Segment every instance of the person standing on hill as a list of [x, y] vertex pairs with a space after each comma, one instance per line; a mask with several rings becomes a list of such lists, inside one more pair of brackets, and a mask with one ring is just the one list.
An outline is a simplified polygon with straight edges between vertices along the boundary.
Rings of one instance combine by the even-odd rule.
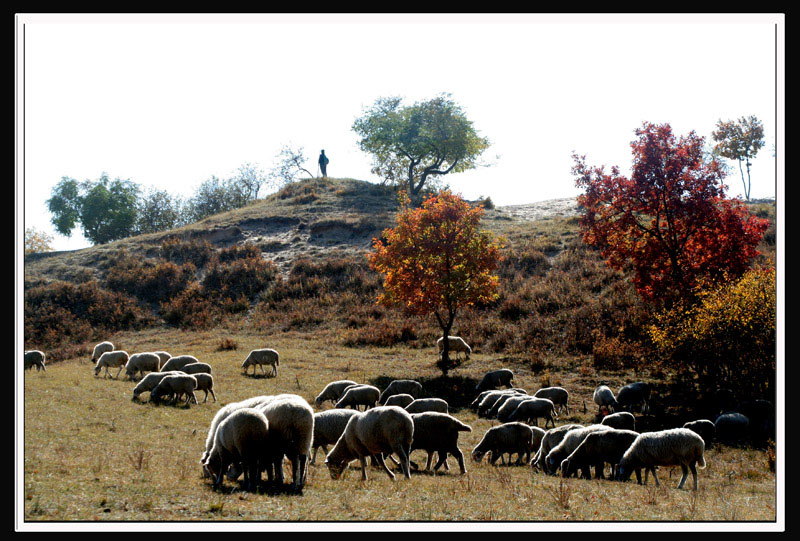
[[326, 178], [326, 167], [329, 162], [329, 160], [325, 154], [323, 149], [322, 148], [318, 161], [319, 167], [321, 171], [323, 179], [324, 178]]

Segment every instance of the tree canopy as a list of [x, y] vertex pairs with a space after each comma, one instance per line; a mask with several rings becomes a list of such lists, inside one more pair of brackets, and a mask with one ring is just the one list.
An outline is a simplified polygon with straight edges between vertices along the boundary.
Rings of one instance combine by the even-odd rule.
[[[744, 189], [745, 199], [749, 201], [751, 184], [750, 173], [751, 161], [765, 144], [763, 126], [760, 120], [754, 116], [742, 117], [736, 121], [718, 121], [716, 130], [711, 134], [716, 143], [714, 150], [718, 155], [728, 159], [738, 161]], [[745, 182], [744, 172], [742, 168], [742, 162], [746, 163], [747, 179]]]

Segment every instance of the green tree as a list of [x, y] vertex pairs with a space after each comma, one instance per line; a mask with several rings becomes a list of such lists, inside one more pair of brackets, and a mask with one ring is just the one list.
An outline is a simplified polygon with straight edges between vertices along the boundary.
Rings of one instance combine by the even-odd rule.
[[197, 222], [209, 216], [245, 206], [250, 200], [248, 187], [238, 182], [236, 178], [226, 179], [220, 179], [213, 175], [211, 178], [203, 182], [196, 191], [194, 196], [189, 199], [184, 209], [184, 218], [187, 223]]
[[136, 233], [141, 234], [152, 233], [171, 229], [181, 225], [181, 201], [173, 197], [166, 191], [154, 189], [150, 189], [147, 193], [141, 196], [138, 201]]
[[363, 151], [372, 154], [374, 160], [372, 172], [383, 177], [387, 183], [404, 185], [409, 196], [415, 200], [428, 181], [447, 174], [467, 171], [479, 165], [477, 160], [490, 144], [487, 138], [480, 137], [460, 106], [450, 99], [449, 94], [443, 94], [430, 100], [417, 102], [410, 106], [402, 106], [400, 97], [379, 98], [353, 125], [353, 129], [361, 138], [358, 144]]
[[[761, 121], [754, 116], [742, 117], [736, 121], [717, 121], [717, 129], [711, 134], [716, 144], [714, 150], [718, 155], [728, 159], [738, 161], [744, 188], [745, 200], [750, 201], [750, 194], [751, 180], [750, 175], [751, 161], [765, 144], [763, 126]], [[743, 161], [746, 167], [747, 175], [746, 182], [742, 166]]]

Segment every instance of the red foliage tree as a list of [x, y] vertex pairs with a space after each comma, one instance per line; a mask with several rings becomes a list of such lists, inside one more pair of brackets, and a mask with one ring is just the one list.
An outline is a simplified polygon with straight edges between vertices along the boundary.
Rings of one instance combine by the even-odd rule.
[[636, 132], [638, 139], [632, 142], [633, 162], [631, 178], [625, 178], [615, 166], [607, 174], [603, 167], [588, 167], [583, 156], [574, 155], [575, 164], [573, 168], [577, 186], [586, 190], [577, 200], [586, 209], [580, 221], [584, 242], [600, 248], [609, 266], [622, 270], [631, 265], [637, 290], [646, 301], [660, 305], [668, 305], [678, 298], [690, 300], [698, 283], [742, 276], [758, 252], [756, 248], [769, 222], [751, 215], [740, 200], [725, 198], [724, 171], [718, 161], [703, 159], [703, 139], [693, 132], [676, 139], [669, 124], [657, 125], [645, 122]]
[[[446, 191], [426, 199], [420, 208], [409, 208], [407, 196], [404, 206], [398, 214], [396, 227], [383, 232], [384, 239], [373, 239], [374, 252], [367, 255], [371, 268], [384, 275], [384, 291], [379, 298], [380, 303], [402, 305], [407, 313], [415, 315], [434, 314], [446, 338], [449, 334], [459, 309], [479, 303], [487, 303], [497, 298], [498, 277], [492, 274], [498, 267], [502, 241], [495, 240], [490, 233], [478, 229], [484, 210], [480, 207], [473, 208], [461, 198]], [[436, 363], [444, 375], [458, 364], [449, 358], [448, 340], [444, 339], [443, 357]]]

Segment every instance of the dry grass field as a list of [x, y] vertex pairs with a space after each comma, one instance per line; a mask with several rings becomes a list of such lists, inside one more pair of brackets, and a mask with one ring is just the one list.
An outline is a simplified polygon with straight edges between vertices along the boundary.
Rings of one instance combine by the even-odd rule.
[[[433, 348], [348, 348], [341, 346], [331, 330], [318, 333], [289, 331], [267, 337], [221, 328], [206, 332], [153, 328], [114, 334], [108, 338], [128, 353], [164, 349], [174, 354], [191, 354], [212, 365], [218, 401], [185, 407], [132, 402], [133, 382], [95, 377], [87, 355], [51, 365], [46, 372], [27, 371], [24, 375], [24, 512], [25, 522], [52, 521], [513, 521], [775, 521], [776, 517], [776, 479], [762, 450], [716, 446], [706, 451], [707, 468], [699, 471], [699, 492], [676, 489], [681, 469], [660, 468], [661, 487], [609, 481], [553, 478], [526, 466], [492, 466], [471, 461], [469, 453], [493, 422], [478, 418], [471, 409], [454, 407], [450, 413], [472, 426], [472, 433], [461, 433], [459, 446], [467, 457], [467, 475], [459, 475], [455, 460], [450, 457], [451, 470], [434, 476], [416, 473], [409, 482], [400, 475], [394, 483], [379, 469], [368, 469], [369, 480], [362, 482], [355, 462], [341, 480], [331, 480], [320, 453], [311, 469], [302, 495], [244, 491], [226, 479], [221, 490], [214, 491], [209, 480], [202, 477], [199, 462], [211, 419], [223, 404], [257, 395], [295, 392], [311, 403], [327, 382], [343, 378], [385, 386], [388, 379], [412, 377], [423, 382], [427, 390], [447, 385], [439, 377]], [[597, 374], [591, 367], [577, 370], [567, 361], [543, 374], [515, 365], [515, 384], [532, 391], [542, 386], [544, 378], [570, 389], [571, 413], [557, 421], [591, 423], [595, 412], [590, 393], [601, 379], [616, 388], [634, 376], [623, 372]], [[478, 353], [451, 374], [450, 396], [463, 393], [466, 401], [475, 395], [467, 390], [484, 372], [504, 365], [496, 356]], [[251, 348], [273, 347], [282, 353], [278, 378], [245, 376], [239, 366]], [[415, 450], [411, 460], [424, 464], [425, 453]], [[235, 350], [220, 349], [225, 340], [237, 346]]]

